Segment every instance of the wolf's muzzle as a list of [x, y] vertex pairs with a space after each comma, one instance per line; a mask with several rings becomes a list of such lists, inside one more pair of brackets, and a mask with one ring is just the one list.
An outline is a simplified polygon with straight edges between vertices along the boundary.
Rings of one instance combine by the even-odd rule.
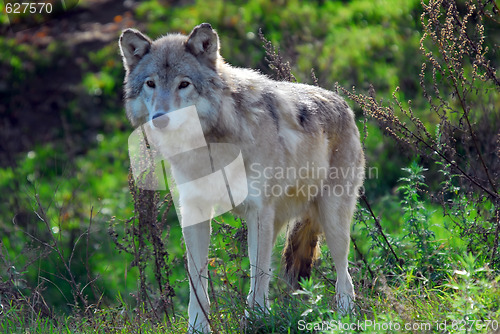
[[156, 113], [152, 118], [153, 125], [157, 128], [161, 129], [165, 128], [168, 124], [169, 122], [169, 118], [167, 114], [165, 113]]

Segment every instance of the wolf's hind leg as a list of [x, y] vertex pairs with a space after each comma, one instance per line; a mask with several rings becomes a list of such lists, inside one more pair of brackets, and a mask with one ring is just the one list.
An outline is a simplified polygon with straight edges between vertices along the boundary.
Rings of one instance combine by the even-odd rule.
[[364, 180], [364, 156], [359, 137], [359, 133], [354, 122], [340, 135], [342, 141], [331, 154], [330, 161], [331, 171], [337, 173], [330, 173], [321, 195], [316, 198], [319, 220], [325, 234], [326, 241], [332, 255], [337, 273], [336, 291], [337, 305], [339, 313], [343, 314], [354, 311], [354, 302], [355, 295], [351, 277], [348, 271], [348, 256], [350, 240], [350, 228], [357, 201], [359, 190]]
[[337, 274], [336, 291], [337, 305], [338, 311], [342, 314], [352, 311], [354, 306], [353, 302], [355, 295], [351, 277], [348, 271], [348, 257], [350, 238], [350, 225], [356, 202], [356, 197], [336, 197], [329, 195], [318, 199], [320, 219], [325, 235], [326, 242], [330, 250], [335, 266]]
[[210, 238], [210, 221], [205, 222], [189, 226], [183, 228], [183, 233], [186, 246], [186, 253], [188, 264], [188, 277], [190, 284], [190, 298], [188, 310], [189, 320], [189, 331], [210, 332], [209, 321], [208, 317], [210, 304], [207, 289], [208, 263], [208, 250]]

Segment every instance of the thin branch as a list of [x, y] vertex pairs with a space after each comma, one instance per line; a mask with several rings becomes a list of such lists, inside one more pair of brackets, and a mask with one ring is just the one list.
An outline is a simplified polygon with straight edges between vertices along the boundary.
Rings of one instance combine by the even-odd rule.
[[374, 219], [375, 224], [385, 242], [388, 246], [391, 252], [399, 265], [401, 265], [401, 261], [399, 257], [396, 254], [390, 243], [387, 238], [378, 219], [374, 213], [364, 193], [361, 197], [362, 201], [363, 200], [371, 214]]
[[492, 266], [494, 266], [496, 261], [495, 255], [497, 251], [499, 243], [500, 231], [500, 207], [497, 207], [496, 214], [496, 221], [495, 238], [493, 247], [491, 255], [491, 259], [490, 261]]
[[364, 263], [372, 279], [376, 278], [375, 277], [368, 263], [363, 255], [359, 249], [359, 248], [356, 243], [355, 239], [351, 235], [350, 237], [354, 247], [357, 253], [360, 257]]

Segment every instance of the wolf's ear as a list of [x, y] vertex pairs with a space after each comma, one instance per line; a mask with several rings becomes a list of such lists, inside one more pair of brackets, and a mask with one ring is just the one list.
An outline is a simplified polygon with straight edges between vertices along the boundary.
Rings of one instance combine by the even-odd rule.
[[141, 60], [143, 56], [149, 52], [151, 45], [152, 41], [146, 36], [137, 30], [133, 29], [126, 29], [121, 35], [119, 40], [119, 44], [121, 52], [123, 59], [125, 69], [129, 71]]
[[219, 38], [216, 32], [209, 23], [202, 23], [194, 28], [190, 34], [186, 43], [186, 48], [194, 55], [199, 58], [206, 58], [214, 66], [219, 54]]

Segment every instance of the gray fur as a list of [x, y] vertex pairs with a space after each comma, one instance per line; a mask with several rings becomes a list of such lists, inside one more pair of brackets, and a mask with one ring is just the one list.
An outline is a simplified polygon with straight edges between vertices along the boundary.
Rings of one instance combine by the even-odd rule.
[[[337, 304], [340, 312], [348, 311], [353, 308], [354, 291], [351, 278], [347, 270], [350, 226], [364, 173], [364, 157], [352, 111], [341, 97], [331, 91], [308, 85], [275, 81], [253, 70], [233, 67], [225, 62], [219, 54], [220, 45], [218, 35], [209, 24], [200, 24], [188, 35], [170, 34], [153, 41], [135, 30], [125, 30], [120, 39], [120, 46], [126, 71], [124, 86], [127, 115], [133, 125], [138, 126], [150, 120], [159, 113], [164, 114], [192, 105], [196, 107], [207, 143], [230, 143], [238, 146], [243, 156], [248, 182], [256, 181], [256, 188], [249, 188], [248, 198], [233, 211], [247, 221], [249, 233], [248, 239], [251, 268], [251, 289], [247, 300], [250, 307], [267, 307], [267, 294], [271, 268], [270, 263], [272, 245], [281, 229], [289, 224], [294, 232], [289, 234], [289, 242], [284, 255], [286, 270], [292, 286], [297, 287], [297, 278], [309, 275], [317, 249], [318, 234], [323, 233], [336, 265], [337, 277]], [[190, 328], [209, 332], [207, 315], [209, 307], [207, 288], [207, 262], [210, 222], [183, 229], [188, 256], [188, 267], [191, 279], [191, 294], [188, 312]], [[283, 178], [262, 176], [265, 170], [280, 168], [305, 168], [312, 173], [316, 167], [348, 169], [357, 168], [359, 172], [339, 178], [313, 175], [308, 178], [293, 176]], [[303, 186], [352, 188], [351, 192], [340, 195], [328, 193], [305, 197], [299, 190]], [[263, 190], [274, 185], [288, 190], [290, 195], [264, 195]], [[293, 228], [294, 222], [302, 222], [300, 226]]]

